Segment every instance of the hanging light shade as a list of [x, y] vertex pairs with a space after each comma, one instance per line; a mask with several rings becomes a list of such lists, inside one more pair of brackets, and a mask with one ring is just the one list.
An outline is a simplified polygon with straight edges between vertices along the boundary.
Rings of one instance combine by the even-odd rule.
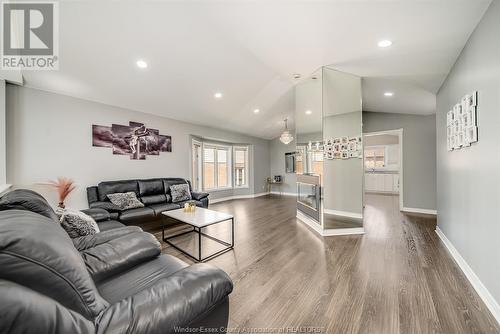
[[281, 135], [280, 137], [280, 141], [285, 144], [287, 145], [291, 142], [293, 141], [293, 137], [289, 130], [288, 131], [287, 122], [287, 118], [284, 120], [285, 124], [285, 129]]

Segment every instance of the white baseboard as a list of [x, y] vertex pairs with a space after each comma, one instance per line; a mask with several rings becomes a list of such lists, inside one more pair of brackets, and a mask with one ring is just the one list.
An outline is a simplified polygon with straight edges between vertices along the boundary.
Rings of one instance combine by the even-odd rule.
[[451, 255], [465, 275], [478, 294], [497, 321], [500, 325], [500, 306], [498, 303], [483, 284], [478, 277], [453, 245], [449, 239], [445, 235], [437, 226], [435, 231], [439, 237], [445, 245]]
[[325, 237], [332, 236], [350, 235], [357, 234], [364, 234], [364, 227], [356, 228], [330, 229], [323, 229], [321, 225], [313, 219], [299, 211], [297, 211], [296, 218], [300, 221], [305, 224], [318, 234]]
[[230, 200], [241, 199], [245, 199], [254, 198], [267, 195], [270, 193], [264, 192], [262, 193], [253, 194], [245, 195], [237, 195], [220, 198], [211, 200], [209, 201], [213, 204], [226, 201]]
[[418, 208], [413, 208], [403, 207], [403, 209], [401, 211], [409, 213], [425, 214], [432, 215], [437, 215], [437, 210], [424, 209]]
[[282, 193], [275, 191], [271, 191], [270, 194], [277, 195], [292, 196], [297, 196], [297, 194], [296, 193], [286, 192], [282, 192]]
[[324, 209], [323, 211], [324, 213], [333, 215], [338, 216], [350, 218], [361, 219], [363, 219], [363, 215], [359, 213], [350, 212], [335, 210], [328, 209]]
[[320, 235], [322, 235], [323, 231], [322, 227], [319, 222], [318, 222], [306, 215], [299, 211], [297, 211], [296, 216], [297, 219], [309, 227], [314, 231]]
[[331, 229], [327, 229], [323, 230], [323, 236], [334, 236], [349, 235], [364, 234], [365, 232], [363, 227], [359, 227], [357, 228], [349, 228]]

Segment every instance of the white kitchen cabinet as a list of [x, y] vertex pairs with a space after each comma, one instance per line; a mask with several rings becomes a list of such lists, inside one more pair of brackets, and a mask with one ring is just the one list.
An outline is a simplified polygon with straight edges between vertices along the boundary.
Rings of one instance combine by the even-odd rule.
[[399, 193], [399, 174], [395, 173], [368, 172], [365, 172], [365, 189], [367, 192], [386, 193]]

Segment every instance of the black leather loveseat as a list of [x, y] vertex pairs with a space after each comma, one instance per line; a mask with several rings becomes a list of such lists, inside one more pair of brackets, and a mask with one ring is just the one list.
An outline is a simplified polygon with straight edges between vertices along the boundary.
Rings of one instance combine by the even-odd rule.
[[[188, 265], [175, 257], [160, 254], [160, 245], [153, 235], [145, 232], [135, 226], [112, 228], [93, 235], [70, 239], [59, 223], [53, 210], [41, 196], [29, 190], [16, 190], [0, 198], [0, 333], [155, 333], [198, 332], [210, 328], [218, 332], [227, 326], [228, 314], [228, 296], [232, 290], [232, 281], [223, 271], [207, 264]], [[109, 219], [99, 225], [111, 227]]]
[[[185, 201], [172, 203], [172, 198], [170, 194], [170, 186], [178, 184], [188, 184], [191, 192], [191, 197], [197, 206], [207, 208], [209, 203], [208, 193], [193, 192], [189, 181], [182, 178], [158, 178], [156, 179], [122, 180], [118, 181], [107, 181], [101, 182], [96, 186], [88, 187], [87, 190], [88, 203], [90, 208], [99, 208], [108, 211], [110, 215], [110, 219], [119, 221], [127, 225], [139, 225], [143, 223], [147, 223], [161, 218], [161, 212], [180, 208], [184, 206]], [[137, 208], [121, 211], [112, 205], [107, 196], [113, 193], [124, 193], [127, 192], [134, 192], [139, 200], [146, 206], [142, 208]]]

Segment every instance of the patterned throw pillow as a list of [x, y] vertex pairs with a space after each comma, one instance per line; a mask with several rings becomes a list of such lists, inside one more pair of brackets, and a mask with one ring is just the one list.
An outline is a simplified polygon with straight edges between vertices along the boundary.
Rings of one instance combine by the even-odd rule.
[[99, 228], [97, 224], [92, 217], [89, 216], [82, 212], [74, 210], [65, 209], [63, 210], [57, 211], [61, 225], [65, 230], [71, 238], [76, 238], [81, 236], [92, 235], [100, 232]]
[[144, 204], [138, 200], [135, 193], [133, 192], [127, 192], [125, 193], [120, 193], [108, 194], [107, 196], [110, 200], [110, 201], [121, 209], [123, 210], [144, 207]]
[[178, 185], [174, 185], [170, 186], [171, 195], [172, 197], [172, 202], [174, 203], [192, 199], [188, 184], [176, 184]]

